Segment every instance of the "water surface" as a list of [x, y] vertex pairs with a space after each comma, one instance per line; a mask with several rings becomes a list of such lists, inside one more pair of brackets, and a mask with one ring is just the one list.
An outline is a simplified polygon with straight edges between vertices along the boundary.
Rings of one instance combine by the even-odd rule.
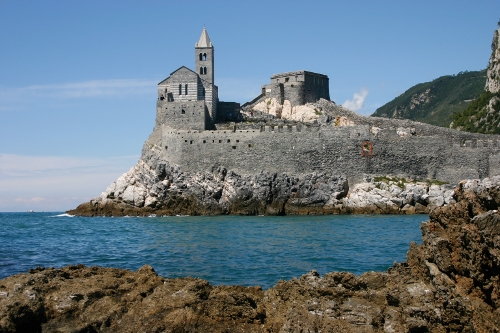
[[348, 271], [358, 274], [369, 271], [384, 271], [396, 261], [403, 261], [411, 241], [421, 242], [420, 223], [428, 219], [427, 215], [353, 215], [272, 217], [268, 216], [164, 217], [96, 217], [92, 218], [57, 216], [61, 213], [0, 213], [0, 278], [26, 271], [37, 266], [58, 267], [78, 263], [135, 270], [148, 263], [163, 277], [195, 276], [205, 279], [216, 285], [259, 285], [265, 288], [271, 287], [280, 279], [288, 280], [314, 269], [321, 274], [333, 271]]

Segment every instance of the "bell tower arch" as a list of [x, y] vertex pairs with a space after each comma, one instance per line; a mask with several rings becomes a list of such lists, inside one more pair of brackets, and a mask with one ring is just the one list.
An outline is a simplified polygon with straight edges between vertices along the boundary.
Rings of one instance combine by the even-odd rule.
[[199, 41], [195, 45], [195, 70], [199, 75], [203, 79], [214, 85], [214, 49], [207, 32], [205, 27], [201, 34]]

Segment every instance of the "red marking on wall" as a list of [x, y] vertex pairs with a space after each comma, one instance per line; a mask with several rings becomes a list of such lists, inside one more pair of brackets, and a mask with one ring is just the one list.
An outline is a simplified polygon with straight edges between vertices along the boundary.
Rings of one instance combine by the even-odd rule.
[[363, 141], [362, 144], [362, 156], [373, 156], [373, 143], [369, 141]]

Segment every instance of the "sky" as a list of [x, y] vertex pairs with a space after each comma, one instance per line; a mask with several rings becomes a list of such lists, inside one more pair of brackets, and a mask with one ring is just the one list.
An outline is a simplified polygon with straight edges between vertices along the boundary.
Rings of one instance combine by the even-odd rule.
[[152, 1], [54, 1], [0, 0], [0, 211], [64, 211], [101, 194], [107, 186], [132, 167], [139, 159], [142, 145], [153, 129], [155, 119], [156, 85], [180, 66], [194, 67], [194, 46], [205, 26], [215, 49], [215, 83], [219, 88], [219, 100], [244, 103], [257, 96], [273, 74], [301, 69], [329, 75], [331, 99], [363, 115], [369, 115], [414, 85], [446, 75], [486, 68], [491, 52], [491, 42], [500, 17], [500, 1], [426, 1], [367, 1], [216, 1]]

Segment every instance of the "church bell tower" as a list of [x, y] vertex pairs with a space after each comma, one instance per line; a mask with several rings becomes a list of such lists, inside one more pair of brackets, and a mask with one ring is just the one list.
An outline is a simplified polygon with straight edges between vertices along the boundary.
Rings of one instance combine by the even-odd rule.
[[214, 49], [207, 32], [205, 27], [201, 34], [199, 41], [195, 45], [195, 70], [199, 75], [203, 79], [214, 85]]

